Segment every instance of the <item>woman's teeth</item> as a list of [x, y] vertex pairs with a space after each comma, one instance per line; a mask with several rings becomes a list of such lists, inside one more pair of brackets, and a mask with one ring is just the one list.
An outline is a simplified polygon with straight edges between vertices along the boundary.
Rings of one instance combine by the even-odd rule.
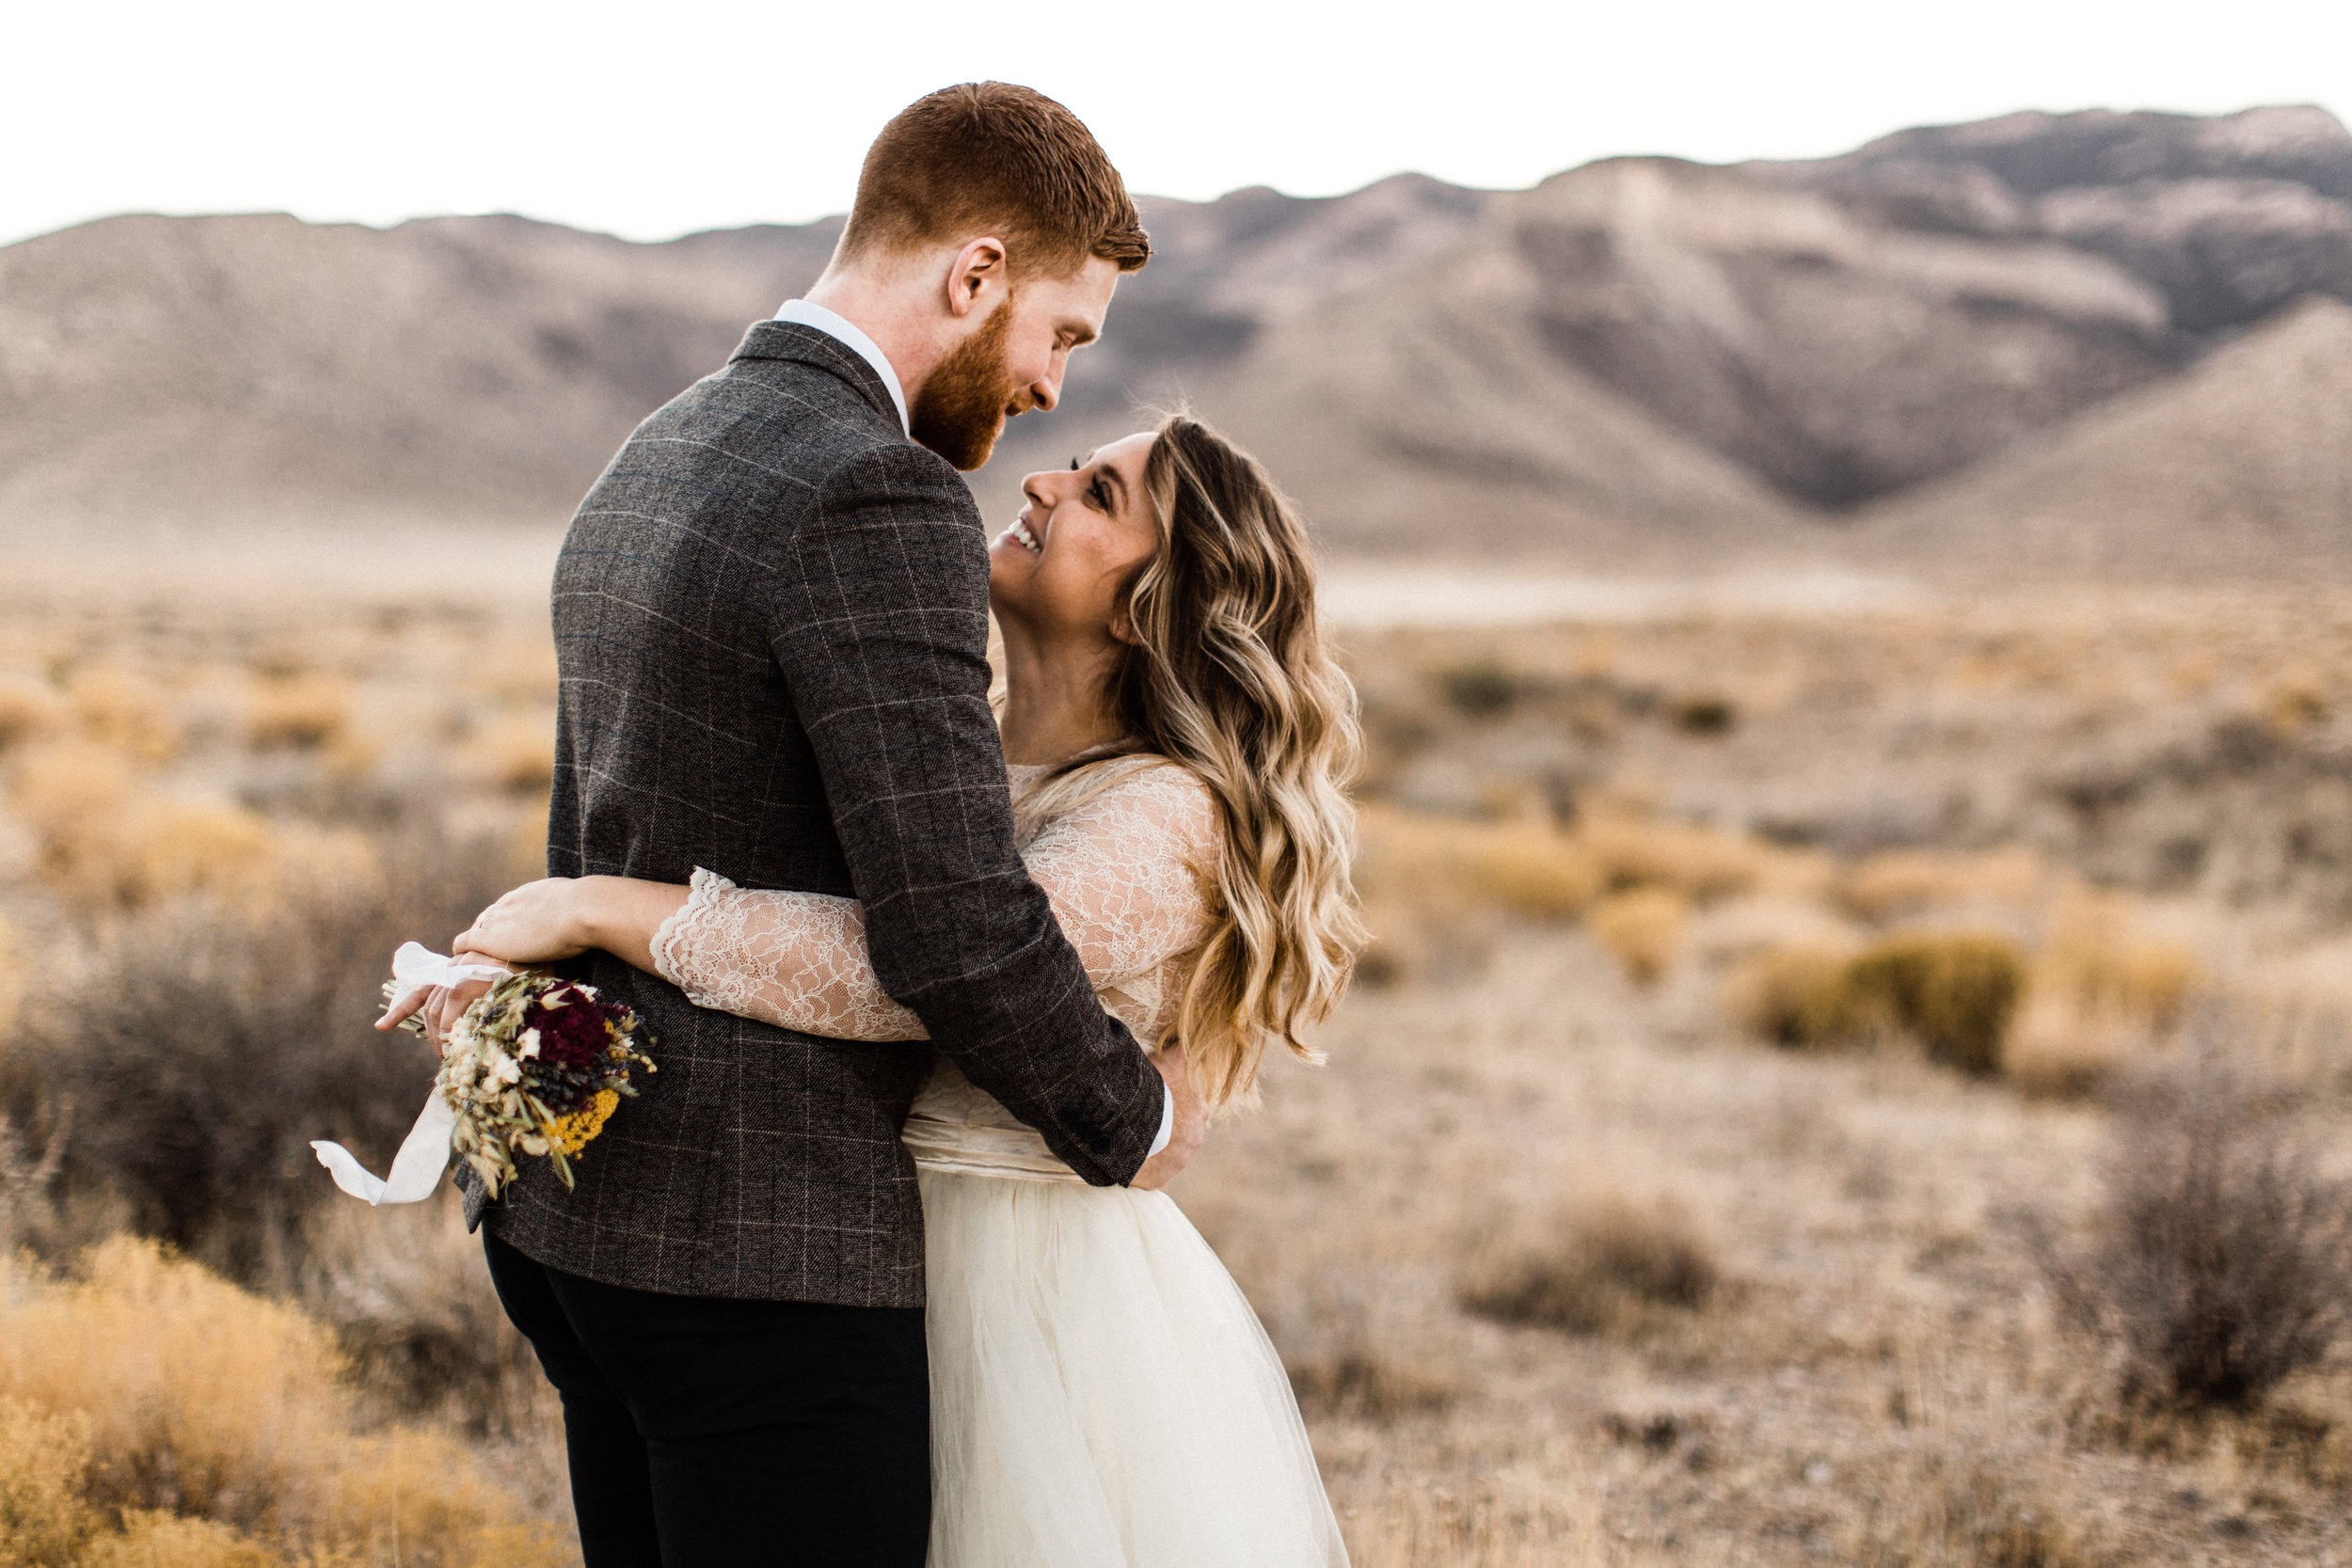
[[1024, 522], [1017, 520], [1008, 531], [1016, 541], [1032, 553], [1041, 553], [1041, 546]]

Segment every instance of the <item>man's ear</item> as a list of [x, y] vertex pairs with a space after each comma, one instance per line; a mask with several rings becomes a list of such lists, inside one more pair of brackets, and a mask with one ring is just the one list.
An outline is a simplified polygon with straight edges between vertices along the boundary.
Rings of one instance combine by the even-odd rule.
[[1006, 247], [1000, 239], [991, 236], [971, 240], [956, 253], [947, 280], [948, 307], [952, 315], [961, 318], [991, 303], [998, 293], [1009, 285]]

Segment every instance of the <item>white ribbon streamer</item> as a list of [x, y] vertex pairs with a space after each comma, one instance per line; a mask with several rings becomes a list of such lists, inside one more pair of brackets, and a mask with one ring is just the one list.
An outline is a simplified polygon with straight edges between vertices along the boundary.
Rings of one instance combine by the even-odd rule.
[[[455, 1112], [437, 1090], [431, 1093], [394, 1158], [388, 1179], [375, 1178], [344, 1147], [326, 1140], [313, 1140], [310, 1145], [342, 1191], [373, 1205], [419, 1202], [433, 1194], [449, 1162]], [[469, 980], [503, 978], [509, 972], [505, 968], [467, 962], [435, 953], [415, 942], [405, 943], [393, 957], [392, 974], [403, 993], [432, 987], [453, 987]]]

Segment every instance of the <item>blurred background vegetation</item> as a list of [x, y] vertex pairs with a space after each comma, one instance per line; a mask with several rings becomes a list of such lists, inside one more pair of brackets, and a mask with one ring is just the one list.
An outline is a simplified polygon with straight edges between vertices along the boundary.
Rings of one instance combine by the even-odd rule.
[[[2074, 1564], [2321, 1547], [2352, 1481], [2352, 1374], [2339, 1332], [2352, 1275], [2343, 1113], [2351, 1085], [2352, 602], [2322, 592], [2239, 589], [1913, 602], [1842, 611], [1693, 610], [1514, 626], [1342, 626], [1370, 735], [1359, 879], [1376, 937], [1321, 1070], [1278, 1069], [1262, 1111], [1229, 1121], [1178, 1194], [1244, 1281], [1289, 1362], [1363, 1562], [1840, 1560]], [[340, 1197], [306, 1147], [322, 1135], [387, 1160], [431, 1076], [421, 1048], [368, 1028], [389, 952], [402, 939], [441, 940], [540, 861], [554, 671], [529, 578], [453, 579], [437, 599], [349, 588], [138, 596], [20, 591], [0, 631], [0, 1218], [10, 1260], [0, 1283], [0, 1560], [31, 1563], [555, 1562], [570, 1552], [553, 1401], [500, 1311], [452, 1201], [374, 1212]]]

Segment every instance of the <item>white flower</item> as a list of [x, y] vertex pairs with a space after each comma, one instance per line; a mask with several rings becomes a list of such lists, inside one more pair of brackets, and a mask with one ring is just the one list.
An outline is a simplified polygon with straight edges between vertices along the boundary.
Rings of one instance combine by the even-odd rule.
[[513, 1057], [501, 1054], [494, 1058], [490, 1068], [490, 1076], [498, 1082], [509, 1085], [517, 1084], [521, 1075], [520, 1064]]
[[541, 1036], [539, 1031], [535, 1028], [524, 1030], [517, 1042], [517, 1054], [524, 1058], [535, 1058], [539, 1055]]

